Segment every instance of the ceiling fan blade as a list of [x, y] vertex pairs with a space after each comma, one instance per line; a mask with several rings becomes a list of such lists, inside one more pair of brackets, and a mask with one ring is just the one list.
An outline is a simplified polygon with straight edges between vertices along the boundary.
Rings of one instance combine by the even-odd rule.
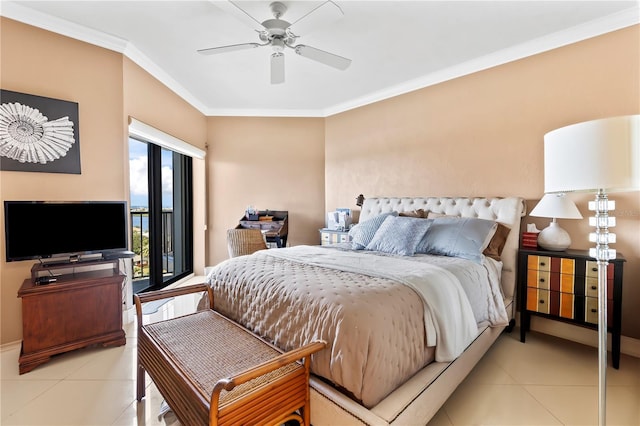
[[299, 55], [311, 59], [340, 70], [346, 70], [352, 62], [351, 59], [345, 58], [319, 49], [304, 45], [297, 45], [294, 50]]
[[299, 36], [308, 34], [319, 27], [326, 27], [331, 23], [343, 17], [344, 13], [340, 7], [332, 1], [328, 0], [318, 6], [294, 22], [289, 27], [289, 29], [294, 35]]
[[271, 84], [280, 84], [284, 82], [285, 78], [285, 73], [284, 54], [280, 52], [276, 52], [271, 55]]
[[242, 22], [249, 27], [257, 31], [264, 31], [264, 27], [260, 21], [259, 21], [239, 6], [239, 2], [230, 0], [220, 1], [215, 1], [211, 0], [214, 5], [233, 16], [237, 19]]
[[207, 55], [219, 54], [224, 53], [261, 47], [263, 45], [256, 43], [241, 43], [243, 44], [238, 44], [216, 47], [197, 50], [197, 52], [202, 54]]

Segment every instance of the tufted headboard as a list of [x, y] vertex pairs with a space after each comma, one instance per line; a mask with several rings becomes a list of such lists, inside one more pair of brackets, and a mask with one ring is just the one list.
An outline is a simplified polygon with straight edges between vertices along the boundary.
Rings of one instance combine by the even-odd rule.
[[470, 217], [493, 220], [511, 228], [501, 256], [503, 263], [502, 286], [505, 297], [515, 301], [517, 254], [519, 242], [521, 218], [526, 214], [525, 200], [517, 197], [495, 198], [439, 197], [374, 197], [365, 199], [360, 215], [360, 221], [383, 213], [395, 211], [400, 212], [422, 209], [426, 211], [453, 216]]

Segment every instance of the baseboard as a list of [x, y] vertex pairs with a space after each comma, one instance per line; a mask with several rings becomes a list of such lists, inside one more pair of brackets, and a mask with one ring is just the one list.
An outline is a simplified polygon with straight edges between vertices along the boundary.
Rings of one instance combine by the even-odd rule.
[[5, 352], [3, 351], [11, 350], [17, 348], [19, 349], [21, 345], [22, 341], [20, 340], [21, 341], [16, 341], [10, 342], [0, 345], [0, 352]]
[[[540, 332], [594, 347], [598, 347], [598, 331], [594, 330], [536, 316], [532, 316], [531, 321], [530, 330]], [[621, 353], [635, 357], [640, 358], [640, 340], [625, 336], [621, 336]], [[611, 335], [609, 332], [607, 341], [609, 351], [611, 348]]]

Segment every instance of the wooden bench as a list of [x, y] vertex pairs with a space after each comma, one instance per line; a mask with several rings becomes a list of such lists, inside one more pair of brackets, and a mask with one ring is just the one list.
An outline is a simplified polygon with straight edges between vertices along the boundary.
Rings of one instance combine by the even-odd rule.
[[142, 303], [197, 292], [208, 292], [209, 306], [213, 307], [213, 292], [209, 286], [199, 284], [175, 289], [144, 293], [135, 296], [138, 325], [138, 354], [137, 401], [145, 396], [145, 370], [149, 375], [170, 407], [183, 425], [277, 425], [293, 419], [304, 425], [310, 425], [309, 392], [310, 355], [324, 348], [327, 343], [317, 341], [285, 353], [242, 327], [211, 309], [149, 324], [142, 324]]

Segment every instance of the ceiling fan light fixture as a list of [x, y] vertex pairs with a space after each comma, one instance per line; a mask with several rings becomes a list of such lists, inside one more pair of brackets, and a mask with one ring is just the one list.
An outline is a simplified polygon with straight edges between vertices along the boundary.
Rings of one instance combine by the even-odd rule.
[[271, 43], [271, 45], [273, 49], [274, 52], [281, 52], [283, 51], [285, 46], [285, 42], [280, 38], [274, 38]]

